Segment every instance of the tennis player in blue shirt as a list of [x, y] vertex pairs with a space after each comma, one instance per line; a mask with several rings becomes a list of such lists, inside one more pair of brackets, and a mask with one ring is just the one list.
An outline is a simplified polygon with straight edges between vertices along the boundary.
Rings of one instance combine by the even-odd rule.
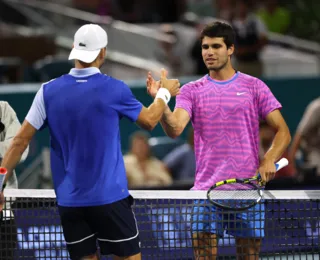
[[131, 208], [133, 199], [128, 192], [126, 174], [121, 149], [119, 123], [121, 118], [126, 117], [143, 128], [149, 130], [153, 129], [160, 119], [171, 97], [179, 94], [179, 81], [166, 79], [164, 70], [161, 79], [162, 87], [153, 103], [146, 109], [133, 95], [129, 87], [123, 82], [101, 73], [99, 69], [105, 60], [107, 41], [107, 34], [99, 25], [88, 24], [81, 27], [75, 34], [73, 48], [68, 59], [75, 60], [75, 68], [68, 74], [43, 84], [37, 93], [31, 107], [21, 128], [4, 157], [1, 166], [8, 170], [5, 182], [20, 159], [36, 131], [46, 126], [49, 128], [51, 140], [51, 165], [55, 192], [65, 239], [71, 259], [98, 259], [97, 243], [98, 239], [101, 255], [114, 255], [118, 259], [127, 259], [132, 260], [141, 259], [139, 233], [134, 215]]

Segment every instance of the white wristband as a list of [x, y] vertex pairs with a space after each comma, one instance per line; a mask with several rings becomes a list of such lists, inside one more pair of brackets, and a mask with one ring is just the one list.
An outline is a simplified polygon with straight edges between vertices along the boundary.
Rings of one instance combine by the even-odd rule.
[[157, 93], [155, 98], [159, 98], [163, 100], [167, 105], [170, 100], [171, 96], [171, 95], [169, 91], [165, 88], [160, 88]]

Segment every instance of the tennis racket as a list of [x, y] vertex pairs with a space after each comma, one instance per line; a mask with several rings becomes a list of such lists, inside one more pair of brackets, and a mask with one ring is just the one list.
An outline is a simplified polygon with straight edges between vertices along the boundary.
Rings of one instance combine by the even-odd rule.
[[2, 191], [3, 184], [7, 173], [7, 169], [2, 167], [0, 167], [0, 191]]
[[[222, 181], [218, 182], [211, 187], [207, 192], [207, 197], [210, 202], [214, 205], [220, 208], [228, 210], [237, 211], [242, 211], [250, 208], [262, 201], [263, 195], [263, 191], [261, 185], [258, 184], [261, 177], [259, 173], [257, 175], [251, 178], [237, 179], [229, 179]], [[277, 171], [281, 169], [288, 165], [288, 160], [285, 158], [283, 158], [276, 163], [275, 162], [276, 170]]]

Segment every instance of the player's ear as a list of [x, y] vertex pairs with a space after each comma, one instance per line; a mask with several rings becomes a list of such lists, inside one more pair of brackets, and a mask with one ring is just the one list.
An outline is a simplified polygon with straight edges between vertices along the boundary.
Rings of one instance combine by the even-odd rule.
[[104, 60], [106, 56], [106, 48], [102, 48], [99, 55], [101, 60]]
[[228, 49], [228, 55], [231, 56], [234, 52], [235, 48], [233, 43]]

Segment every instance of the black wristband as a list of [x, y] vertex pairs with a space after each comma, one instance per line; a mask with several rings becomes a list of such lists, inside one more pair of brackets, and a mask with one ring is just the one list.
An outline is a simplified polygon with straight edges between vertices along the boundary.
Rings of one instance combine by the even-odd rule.
[[4, 183], [2, 187], [2, 193], [5, 188], [6, 186], [6, 183]]

